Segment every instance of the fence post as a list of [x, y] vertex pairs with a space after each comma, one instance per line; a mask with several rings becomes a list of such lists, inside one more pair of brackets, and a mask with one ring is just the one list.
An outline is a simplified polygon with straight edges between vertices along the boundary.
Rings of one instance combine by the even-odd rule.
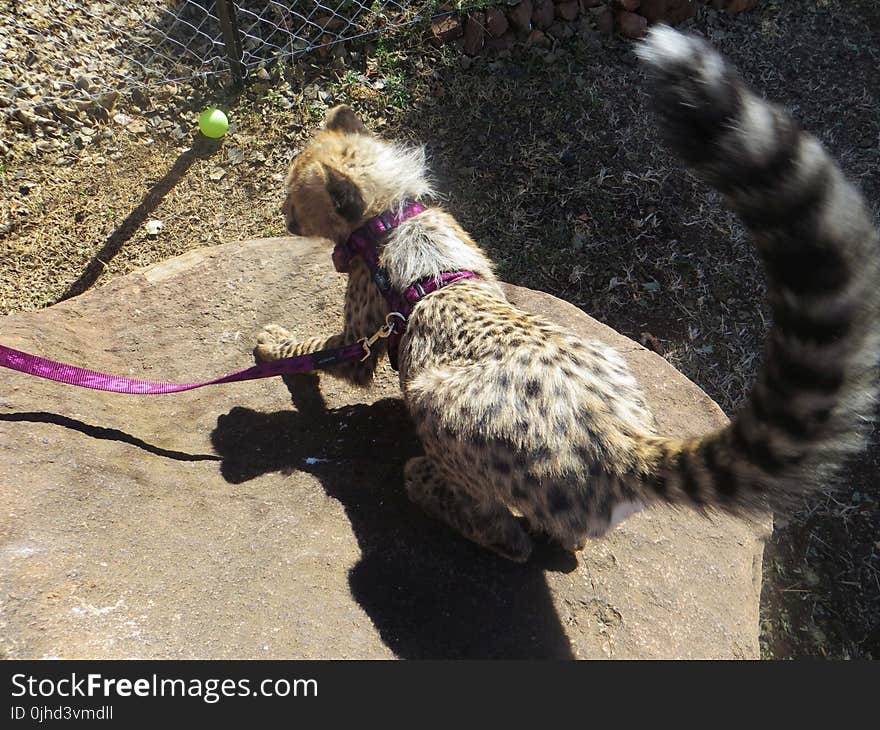
[[225, 51], [234, 80], [236, 86], [240, 86], [244, 79], [244, 68], [242, 62], [243, 55], [240, 32], [237, 23], [236, 6], [234, 0], [216, 0], [217, 13], [223, 35]]

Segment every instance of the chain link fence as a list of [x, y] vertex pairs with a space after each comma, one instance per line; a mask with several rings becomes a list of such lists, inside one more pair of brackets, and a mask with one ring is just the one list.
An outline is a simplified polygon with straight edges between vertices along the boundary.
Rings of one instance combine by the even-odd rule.
[[433, 0], [161, 0], [0, 0], [0, 110], [31, 123], [42, 114], [55, 115], [88, 105], [114, 103], [118, 95], [178, 83], [194, 83], [199, 79], [242, 80], [257, 68], [382, 31], [390, 31], [430, 18], [438, 3]]

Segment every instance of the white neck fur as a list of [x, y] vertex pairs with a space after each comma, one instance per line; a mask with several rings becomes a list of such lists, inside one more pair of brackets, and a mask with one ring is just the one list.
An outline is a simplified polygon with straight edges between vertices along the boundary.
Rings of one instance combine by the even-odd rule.
[[[495, 281], [491, 263], [449, 214], [438, 208], [431, 208], [403, 222], [390, 233], [379, 253], [381, 266], [388, 272], [392, 284], [400, 292], [417, 280], [431, 277], [439, 279], [441, 272], [468, 270], [491, 282]], [[434, 190], [428, 175], [424, 147], [414, 147], [373, 138], [374, 145], [368, 165], [363, 173], [372, 176], [374, 183], [372, 187], [379, 192], [371, 203], [371, 208], [399, 212], [407, 199], [420, 200], [434, 196]]]
[[402, 223], [390, 233], [379, 254], [381, 266], [387, 271], [392, 284], [398, 291], [402, 291], [416, 281], [426, 278], [439, 279], [441, 273], [452, 271], [472, 271], [488, 281], [495, 281], [491, 263], [481, 250], [472, 243], [449, 214], [439, 209], [429, 209]]

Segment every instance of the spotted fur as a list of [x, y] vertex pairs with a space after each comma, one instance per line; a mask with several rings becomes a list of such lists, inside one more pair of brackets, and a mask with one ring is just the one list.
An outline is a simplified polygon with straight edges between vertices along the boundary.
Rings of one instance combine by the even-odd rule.
[[[406, 491], [412, 499], [470, 539], [512, 560], [525, 561], [531, 552], [531, 532], [541, 532], [573, 551], [643, 506], [658, 501], [742, 513], [784, 505], [794, 496], [819, 487], [847, 454], [857, 449], [877, 391], [879, 240], [862, 201], [815, 139], [799, 130], [783, 111], [747, 91], [733, 70], [701, 40], [660, 28], [638, 49], [654, 80], [654, 95], [673, 145], [698, 174], [722, 191], [752, 231], [766, 265], [775, 324], [768, 337], [764, 367], [745, 407], [728, 428], [698, 439], [672, 439], [659, 436], [640, 390], [621, 356], [599, 342], [581, 340], [566, 329], [507, 303], [484, 253], [448, 213], [436, 206], [404, 222], [387, 237], [379, 259], [398, 288], [445, 270], [469, 269], [481, 274], [428, 295], [414, 307], [401, 346], [399, 361], [402, 392], [425, 451], [405, 466]], [[350, 110], [340, 106], [291, 168], [284, 210], [290, 231], [342, 241], [369, 217], [431, 192], [421, 150], [411, 150], [371, 137]], [[297, 344], [281, 329], [270, 325], [259, 337], [256, 355], [262, 361], [341, 344], [374, 332], [388, 309], [360, 265], [350, 273], [343, 333]], [[377, 357], [360, 366], [345, 366], [334, 374], [364, 385], [371, 380]]]

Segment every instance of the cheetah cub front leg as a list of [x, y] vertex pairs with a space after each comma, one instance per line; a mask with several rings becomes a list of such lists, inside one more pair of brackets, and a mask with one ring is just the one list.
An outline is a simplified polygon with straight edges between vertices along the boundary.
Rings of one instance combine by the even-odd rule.
[[[267, 324], [259, 334], [253, 353], [256, 362], [269, 362], [286, 358], [299, 356], [322, 350], [339, 348], [357, 341], [360, 337], [369, 337], [384, 324], [387, 307], [367, 268], [359, 258], [353, 262], [346, 289], [343, 327], [341, 333], [328, 337], [312, 337], [299, 342], [284, 328], [275, 324]], [[385, 352], [385, 342], [378, 342], [372, 349], [371, 355], [363, 362], [343, 362], [324, 371], [358, 386], [367, 386], [371, 382], [380, 359]]]
[[[257, 344], [254, 350], [254, 357], [257, 362], [267, 362], [304, 355], [322, 350], [339, 348], [357, 339], [356, 337], [347, 337], [344, 333], [327, 338], [315, 337], [298, 342], [285, 328], [275, 324], [267, 324], [257, 337]], [[376, 347], [368, 360], [361, 362], [344, 362], [330, 368], [325, 372], [357, 385], [364, 386], [369, 384], [372, 379], [381, 348]]]
[[254, 357], [259, 362], [270, 362], [281, 359], [298, 356], [329, 347], [334, 347], [333, 341], [339, 338], [313, 338], [300, 342], [296, 341], [288, 330], [276, 324], [267, 324], [257, 337], [257, 344], [254, 350]]
[[505, 504], [493, 500], [489, 495], [468, 490], [464, 482], [457, 482], [444, 477], [427, 457], [414, 457], [407, 462], [404, 469], [405, 486], [409, 498], [432, 516], [445, 522], [470, 540], [510, 560], [517, 562], [527, 562], [532, 550], [532, 540]]

